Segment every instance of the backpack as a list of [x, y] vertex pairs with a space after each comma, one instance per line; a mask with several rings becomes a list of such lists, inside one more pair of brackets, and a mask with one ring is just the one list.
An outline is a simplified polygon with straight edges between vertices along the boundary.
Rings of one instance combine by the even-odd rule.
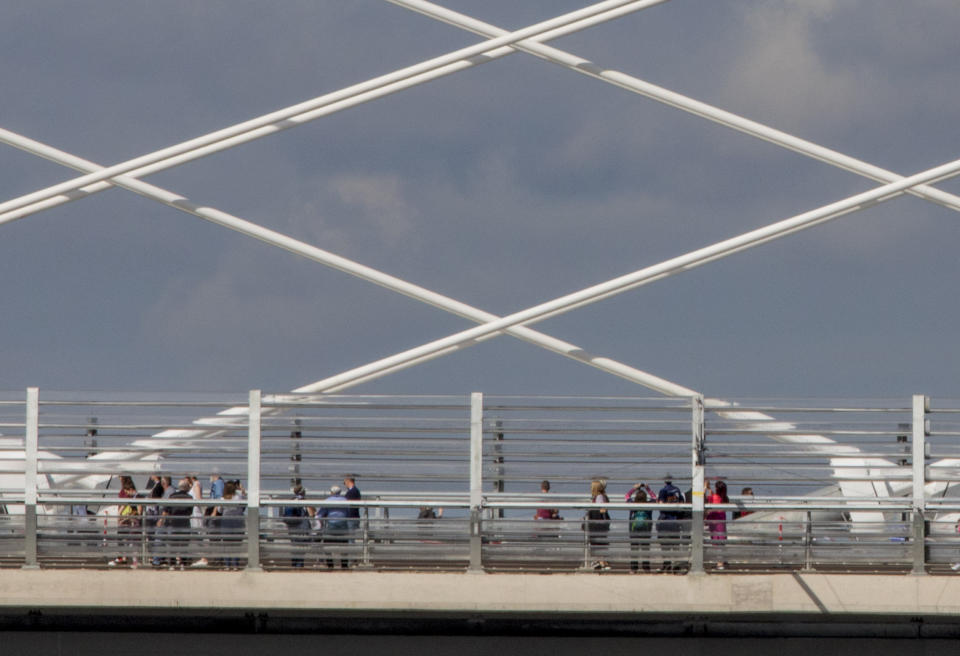
[[630, 512], [630, 518], [629, 531], [635, 533], [648, 533], [651, 531], [652, 517], [651, 511], [647, 510], [635, 510]]
[[304, 517], [305, 513], [304, 507], [300, 506], [287, 506], [282, 508], [281, 512], [281, 516], [285, 518], [300, 518]]
[[305, 523], [305, 518], [307, 514], [305, 508], [301, 506], [286, 506], [281, 509], [281, 515], [282, 521], [286, 524], [288, 528], [297, 528], [302, 527]]

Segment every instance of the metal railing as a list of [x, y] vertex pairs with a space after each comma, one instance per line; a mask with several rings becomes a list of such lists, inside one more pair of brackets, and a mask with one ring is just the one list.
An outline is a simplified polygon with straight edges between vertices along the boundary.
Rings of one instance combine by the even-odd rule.
[[[565, 571], [591, 570], [716, 572], [721, 570], [822, 569], [853, 571], [948, 571], [960, 560], [959, 505], [954, 483], [960, 479], [960, 407], [941, 402], [935, 410], [924, 396], [906, 403], [785, 401], [730, 404], [701, 399], [453, 396], [440, 397], [279, 395], [150, 397], [41, 393], [32, 387], [26, 394], [0, 396], [0, 566], [101, 567], [340, 568]], [[150, 475], [214, 474], [242, 481], [247, 495], [235, 500], [117, 499], [117, 476], [127, 474], [142, 482]], [[622, 502], [624, 492], [641, 480], [657, 488], [667, 476], [690, 495], [671, 523], [658, 516], [665, 505]], [[591, 479], [606, 480], [610, 521], [585, 520]], [[704, 490], [715, 480], [727, 481], [732, 503], [708, 509], [725, 513], [722, 520], [705, 517]], [[358, 516], [341, 521], [286, 516], [287, 508], [350, 507]], [[327, 489], [345, 476], [354, 476], [364, 491], [362, 502], [327, 501]], [[631, 512], [651, 510], [650, 524], [631, 530]], [[554, 508], [563, 519], [534, 520], [535, 510]], [[304, 500], [294, 500], [288, 488], [294, 481], [307, 486]], [[234, 508], [236, 512], [210, 516], [192, 509]], [[427, 508], [444, 509], [440, 518], [419, 516]], [[552, 482], [550, 495], [537, 492], [544, 478]], [[756, 496], [737, 495], [739, 487], [753, 487]], [[176, 508], [189, 509], [195, 516], [177, 516]]]

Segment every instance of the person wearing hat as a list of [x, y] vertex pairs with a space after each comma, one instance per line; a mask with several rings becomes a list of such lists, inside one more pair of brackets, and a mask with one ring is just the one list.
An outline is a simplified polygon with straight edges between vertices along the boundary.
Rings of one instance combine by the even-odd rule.
[[[332, 544], [342, 545], [347, 543], [349, 531], [348, 508], [344, 506], [319, 506], [316, 510], [316, 515], [320, 520], [323, 545]], [[329, 495], [324, 501], [347, 501], [346, 497], [341, 494], [342, 490], [339, 485], [332, 485], [329, 491]], [[328, 568], [333, 569], [335, 565], [334, 554], [332, 550], [328, 552], [327, 563]], [[349, 562], [344, 553], [340, 550], [340, 560], [341, 568], [345, 569], [349, 567]]]
[[683, 495], [680, 489], [673, 485], [673, 476], [668, 473], [664, 478], [664, 485], [659, 492], [657, 496], [657, 503], [668, 503], [667, 499], [674, 496], [682, 500]]
[[[661, 572], [669, 572], [674, 571], [672, 560], [667, 560], [670, 551], [678, 551], [681, 547], [681, 524], [679, 520], [679, 511], [674, 509], [660, 510], [656, 527], [658, 537], [664, 557], [661, 568]], [[681, 503], [685, 500], [680, 489], [673, 485], [673, 476], [668, 473], [664, 478], [665, 486], [659, 491], [656, 502], [664, 504]]]

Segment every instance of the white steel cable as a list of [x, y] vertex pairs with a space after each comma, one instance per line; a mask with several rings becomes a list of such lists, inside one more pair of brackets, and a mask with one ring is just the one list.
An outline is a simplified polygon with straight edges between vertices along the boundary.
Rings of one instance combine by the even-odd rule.
[[[607, 69], [581, 57], [541, 43], [536, 38], [512, 44], [511, 48], [525, 52], [573, 71], [616, 86], [774, 144], [879, 182], [892, 182], [902, 179], [901, 175], [708, 104], [669, 90], [616, 70]], [[508, 33], [503, 29], [423, 0], [385, 0], [421, 14], [486, 37], [495, 37]], [[960, 197], [926, 185], [919, 185], [909, 189], [906, 193], [934, 202], [960, 212]]]
[[[364, 265], [212, 207], [199, 205], [182, 196], [128, 176], [119, 176], [111, 183], [148, 198], [309, 259], [478, 323], [494, 321], [498, 316]], [[575, 345], [523, 326], [519, 326], [506, 331], [513, 336], [569, 358], [631, 381], [668, 396], [694, 396], [696, 392], [613, 359], [593, 354]], [[99, 165], [7, 130], [0, 128], [0, 140], [19, 148], [63, 165], [87, 172], [102, 169]]]
[[426, 362], [442, 351], [446, 353], [487, 339], [510, 326], [534, 323], [694, 268], [880, 203], [900, 195], [912, 186], [938, 181], [960, 174], [960, 159], [950, 162], [882, 186], [687, 253], [639, 270], [519, 311], [507, 316], [350, 370], [295, 390], [299, 393], [328, 392], [342, 390], [344, 385], [361, 378], [368, 379], [381, 371]]
[[[258, 128], [270, 127], [270, 133], [313, 119], [308, 113], [334, 103], [422, 74], [435, 72], [448, 65], [466, 61], [483, 55], [483, 62], [489, 59], [490, 52], [503, 48], [506, 55], [514, 51], [507, 45], [574, 25], [586, 27], [590, 18], [600, 19], [609, 10], [632, 4], [636, 10], [668, 1], [664, 0], [605, 0], [594, 5], [547, 20], [490, 40], [470, 46], [316, 98], [141, 156], [0, 203], [0, 223], [27, 216], [14, 211], [38, 204], [42, 207], [35, 211], [51, 206], [44, 204], [59, 198], [65, 201], [74, 199], [74, 193], [93, 184], [134, 171], [143, 167], [242, 135], [245, 142], [262, 135], [249, 135]], [[235, 145], [235, 140], [227, 144], [219, 144], [218, 150]], [[193, 152], [191, 159], [199, 155]]]

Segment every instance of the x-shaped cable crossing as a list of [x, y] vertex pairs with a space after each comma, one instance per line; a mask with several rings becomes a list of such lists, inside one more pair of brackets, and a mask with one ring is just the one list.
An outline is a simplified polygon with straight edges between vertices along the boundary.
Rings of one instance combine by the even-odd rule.
[[[294, 393], [328, 393], [342, 390], [461, 349], [503, 332], [670, 396], [696, 396], [695, 391], [530, 328], [531, 324], [866, 208], [907, 193], [960, 212], [960, 197], [932, 187], [937, 182], [960, 174], [960, 159], [906, 177], [788, 134], [546, 45], [546, 41], [668, 1], [664, 0], [610, 0], [511, 32], [422, 0], [386, 0], [394, 4], [486, 37], [485, 41], [367, 81], [106, 168], [15, 133], [0, 128], [0, 141], [82, 172], [79, 177], [0, 203], [0, 223], [6, 223], [117, 186], [411, 297], [481, 324], [475, 327], [298, 388]], [[463, 70], [487, 63], [518, 50], [879, 182], [882, 186], [529, 308], [500, 317], [222, 211], [195, 203], [180, 195], [141, 181], [141, 177]], [[827, 455], [856, 454], [855, 447], [843, 447], [821, 435], [789, 435], [789, 441], [807, 444], [811, 450]], [[729, 409], [724, 413], [748, 421], [771, 422], [766, 414]], [[870, 457], [861, 461], [862, 466], [890, 467], [889, 461]], [[865, 495], [863, 484], [849, 484], [844, 493], [855, 496]], [[224, 411], [222, 422], [245, 412], [241, 407]], [[712, 407], [730, 407], [725, 401], [707, 400]], [[870, 496], [882, 494], [875, 488], [865, 492]], [[782, 422], [780, 431], [795, 428]]]

